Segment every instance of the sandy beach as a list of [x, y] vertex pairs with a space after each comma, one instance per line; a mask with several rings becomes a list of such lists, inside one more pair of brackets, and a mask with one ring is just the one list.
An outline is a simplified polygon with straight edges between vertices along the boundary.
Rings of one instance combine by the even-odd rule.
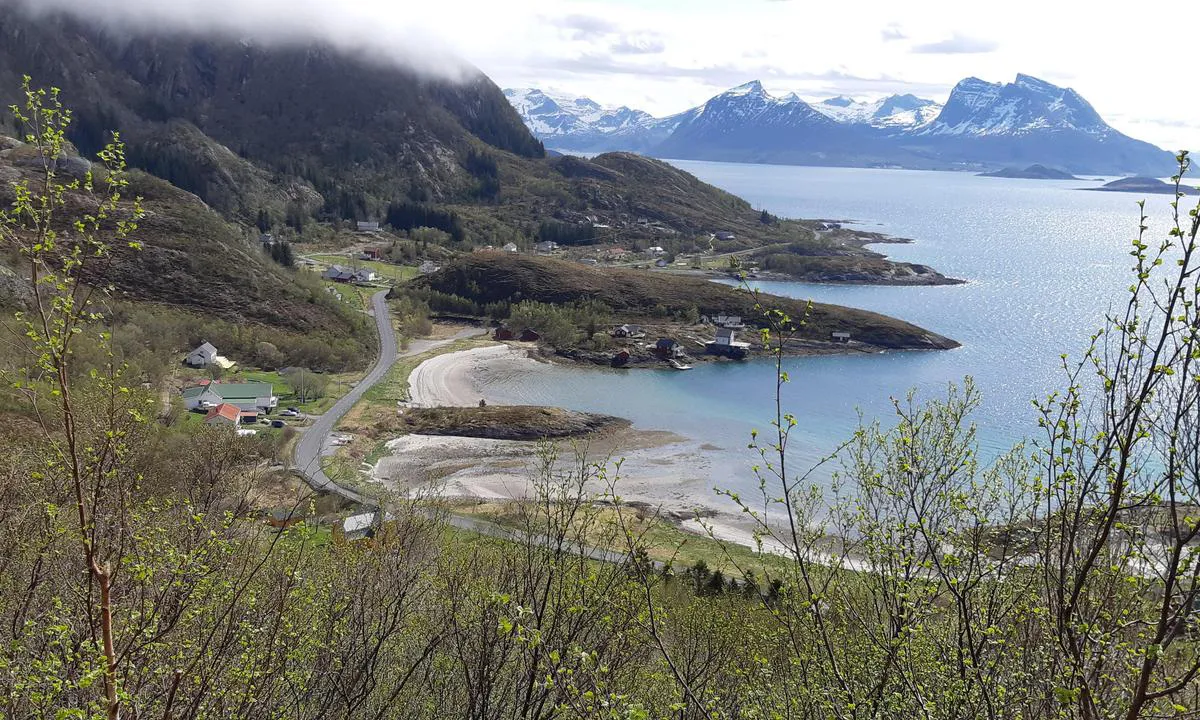
[[528, 357], [524, 351], [507, 345], [499, 344], [435, 356], [423, 362], [409, 374], [409, 393], [411, 404], [422, 407], [453, 406], [462, 407], [476, 405], [481, 398], [476, 379], [484, 372], [490, 372], [501, 366], [515, 366], [516, 370], [534, 371], [538, 363]]
[[[590, 465], [587, 491], [598, 494], [607, 492], [612, 482], [622, 500], [645, 503], [681, 521], [702, 514], [728, 530], [730, 537], [747, 538], [744, 519], [730, 500], [716, 496], [710, 485], [714, 446], [668, 431], [628, 427], [596, 437], [550, 443], [411, 434], [387, 442], [389, 453], [375, 464], [372, 479], [397, 492], [413, 495], [435, 491], [446, 497], [512, 499], [528, 496], [540, 471], [549, 465], [558, 475], [579, 474], [582, 466]], [[438, 355], [425, 361], [410, 374], [410, 405], [421, 407], [477, 405], [488, 379], [504, 373], [535, 373], [546, 370], [546, 364], [529, 357], [524, 349], [503, 344]]]

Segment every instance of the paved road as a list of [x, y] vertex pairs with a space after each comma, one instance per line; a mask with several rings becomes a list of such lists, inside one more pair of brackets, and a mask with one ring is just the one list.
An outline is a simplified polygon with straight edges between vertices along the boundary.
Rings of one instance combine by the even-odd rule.
[[[341, 485], [328, 478], [321, 468], [321, 453], [338, 422], [359, 400], [366, 391], [384, 377], [399, 358], [415, 356], [462, 339], [486, 333], [483, 329], [472, 328], [461, 331], [450, 338], [441, 340], [413, 340], [405, 352], [398, 352], [395, 335], [386, 301], [388, 290], [383, 290], [372, 295], [372, 305], [380, 341], [380, 355], [367, 376], [303, 432], [296, 446], [294, 459], [296, 468], [310, 486], [317, 490], [338, 495], [353, 502], [372, 508], [378, 508], [378, 500]], [[517, 542], [526, 542], [531, 536], [535, 545], [546, 546], [550, 544], [549, 538], [533, 535], [484, 520], [450, 514], [445, 520], [449, 525], [467, 531]], [[598, 548], [569, 545], [570, 551], [602, 562], [619, 563], [627, 559], [627, 554]]]
[[323, 414], [316, 418], [311, 426], [304, 430], [295, 448], [294, 465], [311, 487], [320, 491], [332, 493], [357, 503], [373, 507], [377, 505], [377, 500], [335, 483], [321, 469], [321, 454], [338, 422], [361, 398], [363, 394], [385, 376], [399, 358], [415, 356], [462, 339], [484, 333], [485, 330], [471, 328], [460, 332], [450, 338], [442, 340], [414, 340], [403, 353], [398, 352], [396, 338], [386, 301], [388, 290], [382, 290], [372, 295], [372, 306], [379, 337], [380, 354], [367, 376]]

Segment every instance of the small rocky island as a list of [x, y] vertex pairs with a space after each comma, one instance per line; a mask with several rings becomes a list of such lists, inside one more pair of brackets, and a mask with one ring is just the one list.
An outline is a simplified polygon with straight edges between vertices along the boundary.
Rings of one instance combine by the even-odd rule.
[[979, 177], [989, 177], [1023, 179], [1054, 180], [1078, 180], [1079, 178], [1065, 171], [1039, 164], [1033, 164], [1023, 169], [1011, 167], [990, 172], [980, 173]]
[[[1123, 178], [1107, 183], [1100, 187], [1086, 189], [1098, 191], [1161, 194], [1175, 194], [1176, 188], [1174, 184], [1156, 178], [1135, 176]], [[1193, 187], [1179, 186], [1179, 192], [1185, 195], [1200, 195], [1200, 191]]]

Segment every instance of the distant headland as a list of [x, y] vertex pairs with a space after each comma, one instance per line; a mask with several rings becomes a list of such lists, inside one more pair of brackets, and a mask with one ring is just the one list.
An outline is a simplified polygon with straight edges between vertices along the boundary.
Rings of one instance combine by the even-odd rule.
[[1011, 167], [989, 172], [982, 173], [978, 176], [985, 177], [1009, 178], [1018, 179], [1061, 180], [1076, 180], [1080, 179], [1070, 173], [1054, 168], [1039, 164], [1033, 164], [1023, 169]]
[[[1172, 183], [1166, 182], [1156, 178], [1135, 176], [1123, 178], [1107, 183], [1101, 187], [1085, 189], [1098, 191], [1117, 192], [1149, 193], [1156, 194], [1175, 194], [1176, 186]], [[1184, 195], [1200, 195], [1200, 190], [1193, 187], [1180, 185], [1177, 190]]]

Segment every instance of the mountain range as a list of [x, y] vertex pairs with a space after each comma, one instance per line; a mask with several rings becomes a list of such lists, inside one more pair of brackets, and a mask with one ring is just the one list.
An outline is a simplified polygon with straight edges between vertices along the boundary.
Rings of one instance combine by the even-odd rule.
[[894, 95], [867, 103], [842, 96], [811, 103], [793, 94], [773, 97], [757, 80], [730, 89], [685, 112], [661, 118], [627, 107], [606, 108], [587, 98], [572, 98], [535, 89], [505, 89], [505, 94], [532, 132], [552, 149], [585, 152], [628, 150], [665, 158], [835, 166], [895, 166], [922, 169], [990, 170], [1041, 163], [1073, 173], [1163, 175], [1173, 171], [1173, 155], [1148, 143], [1131, 138], [1112, 128], [1078, 92], [1020, 73], [1012, 83], [993, 83], [971, 77], [957, 83], [944, 105], [909, 94]]

